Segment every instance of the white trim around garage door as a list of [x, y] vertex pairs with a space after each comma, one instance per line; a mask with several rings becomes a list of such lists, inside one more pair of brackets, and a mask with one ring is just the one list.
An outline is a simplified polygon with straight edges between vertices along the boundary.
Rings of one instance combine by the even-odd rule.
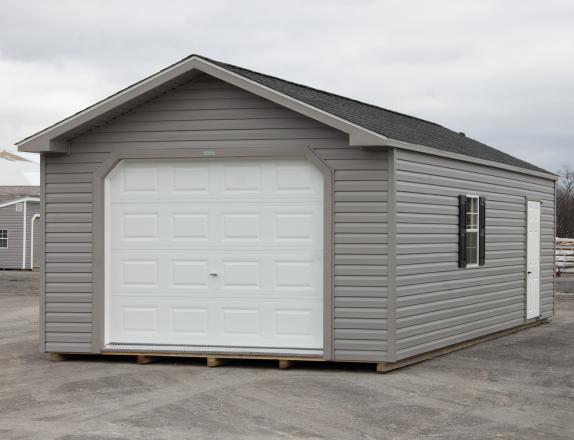
[[[332, 173], [326, 164], [316, 156], [310, 148], [261, 149], [257, 148], [232, 149], [226, 148], [205, 150], [182, 150], [144, 151], [135, 149], [112, 153], [109, 159], [104, 162], [96, 172], [94, 176], [94, 214], [94, 246], [93, 259], [94, 273], [93, 277], [94, 285], [94, 311], [93, 352], [104, 352], [112, 348], [106, 345], [110, 337], [105, 331], [105, 310], [106, 272], [106, 260], [105, 256], [106, 231], [110, 231], [106, 226], [106, 178], [119, 162], [125, 159], [135, 159], [214, 158], [269, 159], [285, 157], [290, 158], [305, 158], [315, 165], [322, 172], [324, 181], [323, 232], [324, 253], [323, 260], [324, 264], [323, 287], [323, 350], [322, 359], [327, 360], [333, 359], [333, 327], [332, 323], [333, 309], [333, 300], [332, 296], [333, 276], [332, 244], [333, 232], [332, 227], [333, 211], [332, 188]], [[316, 351], [308, 355], [317, 355]], [[204, 349], [210, 348], [205, 345]]]

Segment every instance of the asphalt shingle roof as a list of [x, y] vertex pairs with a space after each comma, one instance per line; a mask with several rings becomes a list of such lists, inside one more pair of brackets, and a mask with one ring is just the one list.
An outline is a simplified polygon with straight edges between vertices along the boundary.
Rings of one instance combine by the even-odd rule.
[[233, 65], [198, 56], [225, 69], [305, 103], [389, 138], [435, 148], [439, 150], [456, 153], [536, 171], [548, 173], [547, 171], [473, 139], [444, 127], [438, 124], [327, 92], [302, 85]]

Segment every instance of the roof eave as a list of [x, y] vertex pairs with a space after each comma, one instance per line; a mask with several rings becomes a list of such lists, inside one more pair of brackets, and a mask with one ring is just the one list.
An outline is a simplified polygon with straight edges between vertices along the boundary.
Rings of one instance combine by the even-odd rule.
[[[521, 167], [515, 166], [462, 154], [453, 153], [422, 145], [387, 138], [382, 148], [399, 148], [431, 155], [443, 157], [476, 164], [507, 170], [524, 174], [549, 179], [556, 181], [560, 179], [560, 176], [547, 172], [543, 172]], [[364, 149], [381, 149], [381, 147], [375, 146], [365, 146]]]
[[126, 104], [147, 92], [193, 70], [197, 70], [227, 82], [304, 115], [319, 121], [325, 124], [348, 134], [350, 144], [354, 146], [381, 146], [385, 144], [386, 137], [281, 93], [214, 64], [197, 56], [191, 56], [156, 74], [127, 88], [120, 92], [72, 116], [25, 139], [16, 143], [19, 151], [37, 153], [64, 153], [68, 151], [67, 135], [74, 130], [121, 105]]
[[121, 105], [127, 104], [144, 94], [170, 81], [195, 70], [212, 76], [255, 94], [348, 134], [350, 146], [374, 149], [382, 149], [395, 147], [480, 164], [486, 165], [550, 179], [559, 180], [556, 175], [461, 154], [453, 153], [417, 144], [391, 139], [284, 94], [226, 69], [196, 55], [193, 55], [121, 91], [76, 114], [17, 143], [18, 151], [37, 153], [66, 153], [69, 149], [68, 141], [71, 131], [111, 111]]

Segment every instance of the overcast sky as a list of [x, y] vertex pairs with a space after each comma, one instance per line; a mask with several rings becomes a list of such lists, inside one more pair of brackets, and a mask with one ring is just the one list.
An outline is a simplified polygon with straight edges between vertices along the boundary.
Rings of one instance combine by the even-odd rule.
[[574, 167], [574, 1], [481, 0], [417, 1], [295, 1], [218, 1], [147, 1], [143, 0], [53, 1], [0, 0], [0, 148], [10, 147], [15, 142], [194, 52], [436, 122], [554, 172], [566, 163]]

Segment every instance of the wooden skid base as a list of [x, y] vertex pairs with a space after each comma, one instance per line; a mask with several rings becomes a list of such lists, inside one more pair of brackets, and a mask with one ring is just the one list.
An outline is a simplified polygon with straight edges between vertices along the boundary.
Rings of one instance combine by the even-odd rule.
[[418, 363], [472, 346], [480, 343], [485, 342], [504, 336], [515, 333], [519, 331], [545, 323], [549, 322], [548, 318], [536, 321], [530, 322], [523, 325], [473, 339], [425, 353], [391, 363], [389, 362], [377, 363], [376, 368], [377, 373], [384, 373]]
[[50, 353], [49, 356], [50, 361], [55, 362], [63, 361], [65, 359], [65, 355], [60, 353]]
[[136, 358], [136, 362], [139, 364], [147, 364], [155, 362], [159, 359], [158, 358], [154, 356], [142, 355], [138, 355]]
[[287, 359], [279, 359], [278, 364], [279, 369], [288, 369], [294, 365], [295, 361]]
[[227, 358], [207, 357], [207, 366], [210, 367], [216, 367], [224, 365], [232, 360], [228, 358]]
[[[283, 369], [287, 369], [293, 366], [296, 361], [319, 362], [325, 361], [320, 357], [316, 356], [302, 357], [263, 356], [235, 354], [228, 354], [208, 355], [204, 353], [173, 353], [151, 352], [104, 352], [100, 355], [111, 356], [117, 356], [134, 357], [137, 364], [147, 364], [159, 361], [162, 358], [173, 357], [180, 358], [189, 357], [205, 359], [207, 367], [216, 367], [224, 365], [238, 359], [269, 360], [273, 360], [278, 362], [278, 368]], [[51, 361], [61, 361], [68, 358], [86, 356], [92, 356], [95, 354], [89, 353], [49, 353], [49, 357]]]
[[[216, 367], [224, 365], [235, 359], [249, 359], [272, 360], [277, 361], [278, 369], [289, 369], [296, 361], [319, 362], [324, 362], [324, 358], [317, 356], [296, 356], [250, 355], [219, 353], [184, 353], [150, 352], [102, 352], [101, 355], [126, 356], [135, 357], [138, 364], [147, 364], [156, 361], [160, 358], [169, 357], [190, 357], [206, 359], [207, 367]], [[501, 331], [493, 334], [487, 335], [439, 349], [394, 362], [381, 362], [375, 364], [377, 373], [385, 373], [469, 347], [532, 327], [549, 322], [549, 318], [528, 322], [520, 326]], [[49, 353], [50, 361], [62, 361], [71, 356], [94, 355], [90, 353]]]

